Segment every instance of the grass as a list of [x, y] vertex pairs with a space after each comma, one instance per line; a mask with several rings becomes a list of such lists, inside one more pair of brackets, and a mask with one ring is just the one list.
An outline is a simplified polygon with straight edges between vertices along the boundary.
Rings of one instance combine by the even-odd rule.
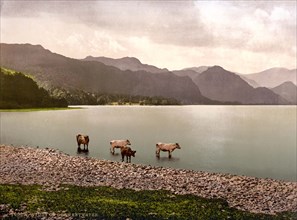
[[67, 110], [80, 109], [82, 108], [76, 107], [52, 107], [50, 108], [28, 108], [12, 109], [0, 109], [0, 112], [26, 112], [41, 111], [45, 111], [62, 110]]
[[[228, 207], [227, 202], [219, 199], [207, 199], [201, 198], [191, 195], [175, 195], [166, 191], [136, 191], [125, 189], [120, 190], [109, 187], [90, 187], [64, 186], [58, 191], [44, 191], [41, 186], [33, 185], [29, 186], [19, 185], [0, 185], [0, 204], [9, 204], [9, 208], [5, 210], [0, 211], [0, 216], [6, 213], [8, 213], [9, 209], [17, 210], [25, 205], [25, 211], [37, 215], [42, 212], [53, 213], [67, 213], [76, 218], [85, 217], [89, 219], [124, 219], [128, 218], [133, 219], [296, 219], [297, 213], [283, 213], [273, 216], [271, 215], [257, 214], [241, 211]], [[9, 219], [18, 218], [17, 216], [10, 216]]]

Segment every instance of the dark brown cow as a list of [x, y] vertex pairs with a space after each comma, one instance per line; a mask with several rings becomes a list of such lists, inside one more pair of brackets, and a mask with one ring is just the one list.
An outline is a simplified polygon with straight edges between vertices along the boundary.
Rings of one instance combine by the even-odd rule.
[[122, 163], [124, 160], [125, 155], [126, 157], [126, 162], [128, 162], [126, 163], [131, 162], [131, 156], [135, 157], [135, 155], [136, 151], [133, 151], [130, 147], [124, 146], [126, 147], [121, 147]]
[[[89, 136], [80, 134], [79, 133], [76, 137], [77, 142], [78, 146], [79, 150], [80, 149], [80, 145], [83, 144], [84, 146], [84, 150], [88, 150]], [[87, 146], [87, 149], [85, 149], [85, 146]]]

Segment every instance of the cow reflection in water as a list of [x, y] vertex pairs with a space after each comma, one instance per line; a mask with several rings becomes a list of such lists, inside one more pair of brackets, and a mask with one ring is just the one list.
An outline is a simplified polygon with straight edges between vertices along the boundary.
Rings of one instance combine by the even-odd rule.
[[87, 149], [81, 149], [79, 146], [77, 149], [77, 154], [80, 155], [84, 155], [88, 156], [89, 154], [89, 150]]

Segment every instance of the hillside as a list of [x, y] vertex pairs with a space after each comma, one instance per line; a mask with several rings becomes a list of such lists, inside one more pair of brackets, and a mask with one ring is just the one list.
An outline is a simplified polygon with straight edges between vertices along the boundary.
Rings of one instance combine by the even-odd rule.
[[67, 107], [67, 103], [65, 99], [59, 99], [51, 97], [45, 89], [39, 88], [36, 82], [31, 78], [26, 76], [22, 73], [9, 70], [1, 68], [0, 77], [0, 108], [23, 108], [46, 107]]
[[240, 77], [250, 85], [255, 88], [260, 87], [261, 87], [256, 81], [248, 78], [244, 75], [239, 75]]
[[294, 83], [296, 86], [296, 76], [297, 74], [296, 69], [288, 70], [290, 69], [282, 68], [272, 68], [258, 73], [243, 75], [247, 78], [254, 81], [261, 86], [269, 88], [272, 88], [277, 86], [285, 82], [290, 81]]
[[161, 73], [168, 72], [168, 70], [166, 69], [161, 69], [151, 65], [141, 63], [137, 58], [131, 57], [125, 57], [117, 59], [110, 58], [104, 57], [98, 57], [88, 56], [82, 61], [97, 61], [109, 66], [113, 66], [121, 70], [126, 71], [124, 70], [139, 71], [144, 71], [152, 73]]
[[199, 75], [201, 73], [205, 71], [210, 67], [206, 66], [199, 66], [201, 67], [197, 67], [185, 68], [186, 69], [171, 71], [175, 74], [179, 76], [188, 76], [192, 79], [193, 79]]
[[68, 58], [45, 49], [41, 46], [37, 45], [23, 44], [1, 44], [1, 64], [5, 67], [29, 73], [36, 79], [39, 84], [46, 88], [56, 87], [73, 90], [77, 89], [88, 92], [106, 94], [119, 94], [149, 96], [160, 96], [168, 98], [175, 98], [183, 104], [196, 104], [209, 102], [209, 100], [202, 96], [198, 88], [189, 77], [179, 77], [169, 72], [161, 74], [154, 74], [143, 71], [132, 71], [128, 70], [124, 71], [114, 67], [108, 66], [102, 63], [95, 61], [84, 61]]
[[226, 102], [238, 102], [244, 104], [288, 104], [288, 102], [278, 95], [277, 95], [270, 90], [266, 88], [254, 88], [246, 82], [239, 76], [234, 73], [227, 71], [221, 67], [217, 66], [209, 68], [205, 71], [197, 76], [194, 81], [198, 86], [202, 94], [207, 97], [211, 99]]
[[297, 104], [297, 94], [296, 96], [297, 90], [297, 86], [293, 83], [289, 81], [289, 82], [282, 83], [282, 84], [278, 86], [271, 89], [272, 91], [281, 96], [293, 104]]

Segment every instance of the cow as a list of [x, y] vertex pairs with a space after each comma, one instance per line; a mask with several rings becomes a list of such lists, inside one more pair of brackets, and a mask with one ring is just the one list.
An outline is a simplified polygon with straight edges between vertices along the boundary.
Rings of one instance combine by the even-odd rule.
[[124, 158], [126, 155], [126, 160], [127, 164], [129, 162], [131, 162], [131, 156], [135, 157], [135, 155], [136, 151], [133, 151], [130, 147], [124, 146], [126, 147], [121, 147], [122, 162], [124, 162]]
[[130, 141], [128, 139], [126, 140], [114, 140], [110, 141], [110, 151], [114, 156], [115, 150], [115, 148], [119, 148], [124, 147], [128, 145], [131, 145]]
[[[78, 145], [78, 149], [80, 149], [80, 145], [82, 144], [84, 145], [84, 149], [82, 149], [88, 151], [89, 137], [90, 136], [79, 134], [76, 136], [77, 143]], [[85, 146], [87, 146], [87, 149], [85, 149]]]
[[181, 149], [181, 148], [178, 143], [157, 143], [156, 146], [156, 155], [159, 159], [160, 155], [160, 151], [168, 151], [168, 157], [170, 158], [172, 157], [171, 153], [176, 149]]

